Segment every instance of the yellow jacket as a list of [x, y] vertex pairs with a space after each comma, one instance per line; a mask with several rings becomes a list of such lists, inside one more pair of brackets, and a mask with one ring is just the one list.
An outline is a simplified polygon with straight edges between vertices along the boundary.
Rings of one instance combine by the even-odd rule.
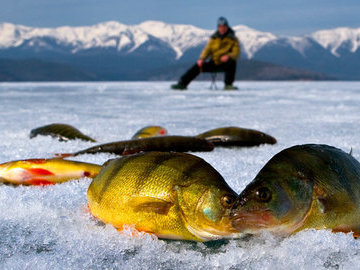
[[211, 37], [205, 48], [203, 50], [199, 58], [204, 60], [210, 57], [215, 63], [217, 65], [221, 64], [220, 57], [224, 55], [227, 55], [234, 60], [236, 60], [240, 54], [240, 50], [239, 41], [235, 35], [234, 31], [230, 27], [227, 33], [224, 37], [221, 37], [219, 33], [215, 32]]

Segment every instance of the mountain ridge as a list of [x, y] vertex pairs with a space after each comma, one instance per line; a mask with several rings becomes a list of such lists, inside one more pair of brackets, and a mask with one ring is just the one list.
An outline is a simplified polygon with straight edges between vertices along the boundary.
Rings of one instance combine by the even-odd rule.
[[[18, 47], [26, 40], [36, 37], [53, 37], [63, 43], [77, 47], [82, 45], [81, 49], [88, 49], [94, 47], [112, 47], [117, 46], [113, 39], [118, 37], [121, 41], [117, 49], [120, 50], [129, 42], [129, 36], [133, 37], [134, 43], [134, 49], [147, 40], [149, 34], [164, 41], [172, 45], [176, 52], [176, 47], [184, 49], [197, 46], [207, 41], [209, 37], [214, 31], [200, 28], [189, 24], [169, 24], [159, 21], [145, 21], [139, 24], [132, 25], [128, 25], [115, 21], [108, 21], [89, 26], [62, 26], [53, 28], [31, 27], [17, 24], [5, 23], [0, 23], [0, 48]], [[254, 53], [264, 45], [272, 41], [285, 38], [294, 44], [310, 38], [318, 43], [325, 49], [330, 49], [333, 55], [338, 56], [337, 50], [344, 42], [351, 42], [351, 52], [355, 52], [360, 46], [360, 28], [339, 27], [337, 28], [320, 30], [309, 34], [298, 36], [281, 36], [275, 35], [269, 32], [262, 32], [244, 25], [236, 25], [232, 27], [242, 43], [248, 58], [251, 59]], [[192, 42], [189, 42], [189, 37], [193, 38]]]
[[[94, 57], [100, 61], [103, 54], [113, 57], [114, 61], [130, 61], [146, 68], [151, 68], [150, 62], [153, 62], [155, 68], [176, 63], [194, 61], [214, 30], [203, 29], [189, 24], [169, 24], [158, 21], [147, 21], [133, 25], [126, 25], [116, 21], [110, 21], [88, 26], [62, 26], [54, 28], [40, 28], [8, 23], [0, 23], [0, 58], [36, 58], [70, 64], [77, 64], [83, 68], [87, 66], [81, 62], [87, 57]], [[246, 59], [269, 62], [278, 65], [318, 72], [341, 79], [360, 79], [360, 28], [337, 28], [317, 31], [304, 36], [280, 36], [267, 32], [262, 32], [244, 25], [232, 26], [241, 43], [242, 51], [242, 58]], [[93, 67], [88, 67], [90, 71], [94, 71]]]

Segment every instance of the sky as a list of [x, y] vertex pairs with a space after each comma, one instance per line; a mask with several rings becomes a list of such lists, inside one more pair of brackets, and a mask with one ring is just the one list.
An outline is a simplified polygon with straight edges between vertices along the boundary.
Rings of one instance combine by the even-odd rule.
[[359, 0], [257, 0], [250, 1], [236, 0], [152, 0], [30, 0], [0, 0], [0, 22], [7, 22], [37, 27], [53, 27], [66, 25], [73, 26], [91, 25], [106, 21], [118, 21], [125, 24], [136, 24], [148, 20], [159, 20], [167, 23], [190, 24], [207, 29], [215, 29], [216, 21], [219, 16], [227, 17], [231, 25], [243, 24], [261, 31], [271, 32], [280, 35], [303, 35], [319, 30], [340, 27], [349, 27], [356, 28], [360, 27], [360, 5]]

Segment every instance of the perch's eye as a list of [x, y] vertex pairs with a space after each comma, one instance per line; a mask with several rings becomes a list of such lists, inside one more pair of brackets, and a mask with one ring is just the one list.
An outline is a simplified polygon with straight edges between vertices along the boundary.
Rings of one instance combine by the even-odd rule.
[[231, 195], [225, 195], [221, 198], [221, 202], [224, 207], [229, 208], [232, 206], [235, 200], [235, 198]]
[[272, 199], [272, 195], [270, 190], [266, 187], [261, 187], [263, 188], [259, 188], [256, 192], [256, 195], [257, 199], [261, 202], [268, 202]]

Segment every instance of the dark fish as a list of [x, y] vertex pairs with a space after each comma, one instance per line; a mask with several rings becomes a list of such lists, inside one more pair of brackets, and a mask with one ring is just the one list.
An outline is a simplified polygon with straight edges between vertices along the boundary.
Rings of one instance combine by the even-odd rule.
[[355, 236], [359, 236], [360, 232], [360, 163], [351, 156], [341, 150], [327, 145], [308, 144], [295, 146], [284, 150], [273, 157], [261, 170], [255, 178], [238, 197], [232, 209], [231, 216], [233, 226], [243, 233], [256, 234], [265, 230], [284, 236], [306, 229], [329, 229], [335, 232], [353, 232]]
[[203, 151], [212, 151], [214, 147], [213, 143], [206, 141], [208, 140], [193, 137], [177, 136], [164, 136], [160, 137], [153, 137], [138, 139], [114, 142], [99, 145], [92, 147], [70, 154], [59, 154], [60, 157], [75, 156], [82, 154], [93, 154], [105, 152], [106, 153], [112, 153], [120, 155], [126, 155], [144, 151], [145, 152], [154, 151], [167, 152], [174, 151], [172, 152]]
[[211, 142], [216, 146], [256, 146], [262, 144], [274, 144], [277, 142], [275, 138], [269, 135], [262, 132], [256, 130], [248, 129], [237, 127], [222, 127], [205, 132], [198, 135], [195, 137], [205, 139]]
[[65, 124], [54, 123], [54, 124], [47, 125], [31, 130], [30, 134], [30, 138], [36, 137], [38, 135], [49, 135], [55, 138], [58, 138], [60, 142], [61, 141], [65, 141], [79, 139], [86, 141], [96, 142], [96, 140], [95, 140], [79, 131], [79, 130], [69, 125]]

